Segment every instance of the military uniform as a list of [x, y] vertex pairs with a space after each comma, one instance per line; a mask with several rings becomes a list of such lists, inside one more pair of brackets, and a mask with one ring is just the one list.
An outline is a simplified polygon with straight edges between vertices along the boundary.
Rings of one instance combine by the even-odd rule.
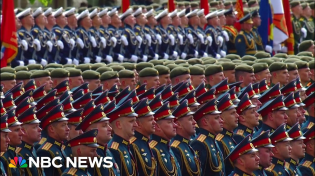
[[244, 139], [247, 135], [254, 135], [255, 131], [252, 129], [251, 129], [240, 123], [239, 123], [237, 128], [234, 131], [233, 139], [234, 139], [236, 143], [238, 143]]
[[[224, 29], [227, 33], [229, 38], [229, 41], [226, 42], [227, 48], [227, 54], [235, 54], [237, 53], [235, 45], [235, 39], [238, 34], [238, 30], [232, 25], [226, 25], [224, 26], [223, 27], [223, 31]], [[234, 16], [234, 13], [233, 8], [229, 8], [231, 9], [225, 11], [224, 14], [226, 16]]]
[[[306, 148], [306, 150], [305, 157], [301, 160], [300, 165], [298, 167], [303, 176], [306, 175], [315, 175], [315, 158], [309, 154], [306, 152], [308, 152]], [[304, 143], [307, 144], [309, 141], [314, 140], [314, 134], [315, 126], [312, 126], [312, 127], [308, 129], [306, 128], [302, 130], [303, 132], [303, 136], [307, 139], [304, 139]]]
[[297, 54], [299, 52], [298, 49], [298, 45], [302, 42], [303, 38], [303, 33], [301, 31], [302, 27], [301, 22], [299, 17], [299, 19], [297, 18], [293, 15], [292, 14], [291, 18], [293, 30], [294, 38], [294, 54]]
[[[315, 125], [314, 122], [315, 117], [313, 117], [309, 115], [305, 115], [306, 119], [306, 120], [301, 126], [302, 131], [305, 128], [309, 129], [313, 126]], [[313, 91], [310, 95], [309, 94], [305, 100], [303, 100], [303, 102], [305, 105], [305, 107], [307, 107], [311, 105], [313, 102], [314, 104], [314, 97], [315, 93]]]

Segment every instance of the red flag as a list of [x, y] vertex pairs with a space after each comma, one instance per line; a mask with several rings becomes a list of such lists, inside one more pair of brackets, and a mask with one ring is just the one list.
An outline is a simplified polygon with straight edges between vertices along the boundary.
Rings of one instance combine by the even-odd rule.
[[6, 1], [2, 1], [2, 14], [1, 35], [1, 68], [7, 66], [7, 63], [9, 63], [16, 57], [18, 50], [17, 36], [16, 29], [15, 20], [14, 5], [14, 1], [12, 0], [4, 0]]
[[287, 27], [288, 35], [289, 38], [286, 41], [286, 45], [288, 50], [288, 54], [290, 55], [294, 55], [294, 37], [292, 25], [291, 19], [290, 8], [289, 0], [285, 0], [281, 1], [283, 2], [284, 15], [285, 17]]
[[[237, 21], [244, 17], [243, 4], [242, 0], [237, 0], [236, 3], [235, 7], [235, 11], [237, 11], [237, 13], [236, 17]], [[241, 30], [241, 26], [239, 22], [236, 22], [234, 25], [237, 30], [239, 31]]]
[[127, 10], [129, 9], [130, 5], [130, 0], [122, 0], [121, 8], [121, 12], [123, 13]]
[[172, 12], [176, 9], [175, 5], [174, 0], [168, 0], [168, 12]]
[[200, 0], [200, 9], [204, 9], [204, 13], [206, 16], [209, 12], [209, 5], [208, 0]]

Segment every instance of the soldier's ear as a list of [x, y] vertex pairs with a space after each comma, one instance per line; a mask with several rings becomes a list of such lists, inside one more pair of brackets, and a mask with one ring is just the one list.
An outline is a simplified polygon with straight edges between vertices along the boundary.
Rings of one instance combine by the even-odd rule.
[[77, 148], [77, 153], [79, 157], [81, 154], [81, 149], [79, 148]]
[[125, 86], [123, 85], [125, 85], [125, 81], [121, 81], [121, 85]]

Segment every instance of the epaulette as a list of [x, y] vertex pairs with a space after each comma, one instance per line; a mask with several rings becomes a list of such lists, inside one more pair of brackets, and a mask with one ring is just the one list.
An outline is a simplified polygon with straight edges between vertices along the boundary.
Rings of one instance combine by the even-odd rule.
[[274, 170], [275, 165], [272, 163], [269, 167], [264, 170], [266, 170], [270, 172], [272, 172], [273, 168]]
[[302, 18], [300, 18], [299, 21], [304, 21], [304, 19]]
[[285, 168], [288, 169], [290, 168], [290, 163], [289, 162], [285, 162]]
[[15, 151], [15, 153], [19, 153], [22, 149], [21, 147], [17, 147]]
[[135, 28], [138, 30], [140, 30], [140, 27], [138, 26]]
[[220, 134], [217, 135], [215, 139], [218, 141], [221, 141], [224, 136], [224, 135], [220, 133]]
[[94, 29], [90, 29], [90, 32], [94, 33]]
[[129, 141], [129, 143], [133, 143], [137, 138], [133, 136]]
[[46, 143], [45, 144], [41, 149], [46, 150], [48, 151], [52, 146], [54, 144], [52, 144], [48, 142]]
[[238, 176], [240, 175], [236, 173], [232, 176]]
[[306, 128], [309, 129], [313, 127], [314, 125], [313, 121], [312, 123], [311, 121]]
[[65, 150], [65, 147], [67, 146], [63, 145], [62, 145], [61, 149], [64, 150]]
[[57, 29], [56, 29], [53, 31], [60, 33], [61, 33], [61, 31]]
[[180, 141], [176, 140], [174, 140], [171, 145], [171, 147], [177, 148], [180, 143]]
[[84, 33], [83, 29], [80, 29], [80, 31], [83, 35]]
[[0, 155], [1, 156], [3, 156], [5, 152], [1, 152]]
[[111, 148], [117, 150], [119, 146], [119, 143], [115, 142], [114, 141], [110, 147]]
[[236, 133], [237, 134], [243, 136], [244, 132], [244, 130], [238, 129]]
[[244, 34], [244, 32], [242, 31], [240, 31], [239, 34]]
[[77, 170], [76, 168], [70, 168], [70, 169], [67, 173], [67, 174], [74, 175], [75, 175], [75, 174]]
[[38, 29], [34, 29], [33, 31], [37, 33], [38, 33]]
[[48, 138], [43, 137], [39, 142], [40, 145], [44, 143], [47, 139]]
[[104, 31], [102, 30], [100, 30], [100, 33], [104, 34]]
[[301, 165], [304, 166], [308, 168], [311, 166], [312, 162], [310, 161], [306, 161]]
[[19, 32], [20, 37], [21, 36], [24, 36], [23, 32]]
[[294, 17], [291, 17], [291, 21], [295, 20], [294, 19]]
[[200, 137], [197, 138], [198, 141], [203, 142], [204, 142], [205, 138], [206, 140], [206, 135], [202, 134], [198, 136]]
[[157, 141], [153, 140], [149, 142], [149, 144], [150, 148], [154, 148], [158, 143]]

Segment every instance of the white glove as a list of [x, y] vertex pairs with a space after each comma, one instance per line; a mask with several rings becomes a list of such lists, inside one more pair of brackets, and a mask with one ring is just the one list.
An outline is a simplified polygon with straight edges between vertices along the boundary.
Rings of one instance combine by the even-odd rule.
[[121, 62], [123, 62], [124, 58], [124, 56], [120, 54], [118, 54], [118, 58], [117, 59]]
[[128, 42], [126, 37], [123, 35], [122, 34], [121, 39], [122, 43], [126, 46], [128, 46]]
[[158, 60], [159, 56], [160, 55], [156, 54], [155, 55], [153, 59], [154, 60]]
[[25, 65], [23, 61], [19, 61], [19, 66], [25, 66]]
[[68, 58], [66, 58], [67, 62], [66, 64], [72, 64], [72, 59]]
[[198, 51], [195, 51], [195, 57], [197, 58], [199, 54]]
[[178, 57], [178, 53], [175, 51], [173, 51], [173, 57], [177, 58]]
[[90, 38], [90, 42], [91, 42], [93, 47], [96, 47], [97, 46], [95, 38], [92, 36]]
[[131, 59], [132, 61], [137, 62], [138, 58], [137, 56], [133, 55], [132, 54]]
[[216, 59], [220, 59], [222, 57], [218, 54], [216, 54]]
[[46, 43], [48, 48], [48, 51], [51, 52], [52, 51], [52, 47], [53, 45], [51, 41], [47, 41]]
[[207, 40], [209, 41], [209, 46], [213, 45], [212, 44], [212, 42], [213, 40], [211, 36], [207, 36]]
[[84, 46], [84, 44], [81, 38], [77, 38], [76, 41], [77, 45], [82, 49]]
[[204, 44], [204, 38], [202, 34], [198, 34], [198, 36], [202, 44]]
[[183, 45], [183, 36], [180, 34], [178, 34], [178, 38], [179, 38], [180, 45]]
[[94, 56], [96, 57], [95, 61], [98, 63], [100, 63], [102, 59], [100, 56]]
[[204, 52], [203, 57], [208, 57], [208, 54]]
[[138, 43], [139, 49], [142, 43], [142, 38], [140, 36], [136, 36], [137, 41], [138, 39]]
[[25, 51], [29, 50], [28, 49], [28, 45], [26, 41], [27, 40], [21, 40], [22, 49]]
[[172, 46], [175, 44], [175, 39], [173, 35], [171, 34], [169, 35], [170, 43]]
[[71, 47], [71, 51], [73, 49], [75, 45], [75, 42], [71, 37], [70, 41]]
[[64, 48], [63, 42], [59, 40], [58, 39], [57, 44], [61, 50], [62, 49]]
[[45, 67], [47, 65], [47, 61], [45, 59], [41, 59], [41, 63], [39, 63]]
[[73, 60], [73, 64], [78, 65], [79, 65], [79, 61], [78, 60], [74, 58]]
[[164, 54], [164, 59], [168, 59], [169, 57], [169, 55], [165, 53]]
[[286, 53], [288, 52], [287, 46], [286, 48], [285, 46], [281, 48], [281, 52]]
[[110, 40], [112, 42], [112, 46], [115, 47], [117, 42], [117, 39], [115, 37], [111, 37]]
[[162, 42], [162, 39], [160, 35], [158, 34], [156, 34], [156, 38], [157, 38], [159, 44], [163, 43]]
[[147, 58], [148, 60], [147, 55], [143, 55], [142, 60], [145, 62], [147, 62]]
[[36, 61], [33, 59], [31, 59], [27, 62], [30, 64], [36, 64]]
[[220, 54], [223, 58], [224, 57], [226, 56], [226, 52], [222, 50], [221, 49]]
[[272, 47], [270, 45], [266, 45], [265, 48], [265, 49], [267, 52], [272, 53]]
[[303, 38], [306, 38], [307, 34], [307, 30], [303, 27], [302, 26], [301, 31], [303, 34]]
[[84, 57], [84, 61], [85, 65], [86, 63], [90, 63], [90, 58], [88, 57]]
[[281, 44], [277, 44], [275, 45], [274, 43], [273, 50], [276, 51], [281, 51]]
[[145, 34], [146, 39], [147, 39], [149, 47], [151, 44], [151, 36], [149, 34]]
[[187, 57], [187, 54], [183, 52], [181, 55], [181, 58], [184, 59]]
[[109, 63], [113, 62], [113, 60], [112, 56], [108, 55], [107, 55], [105, 59], [107, 59], [105, 60], [109, 62]]
[[106, 48], [106, 39], [104, 37], [100, 37], [101, 42], [102, 44], [102, 48]]
[[34, 39], [33, 43], [36, 47], [36, 51], [40, 51], [41, 49], [40, 41], [38, 39]]
[[194, 40], [191, 34], [188, 34], [187, 37], [189, 40], [190, 44], [193, 44], [194, 42]]
[[223, 30], [222, 33], [225, 38], [225, 41], [229, 41], [229, 37], [227, 32]]
[[223, 38], [220, 36], [218, 36], [218, 37], [220, 48], [223, 44]]

